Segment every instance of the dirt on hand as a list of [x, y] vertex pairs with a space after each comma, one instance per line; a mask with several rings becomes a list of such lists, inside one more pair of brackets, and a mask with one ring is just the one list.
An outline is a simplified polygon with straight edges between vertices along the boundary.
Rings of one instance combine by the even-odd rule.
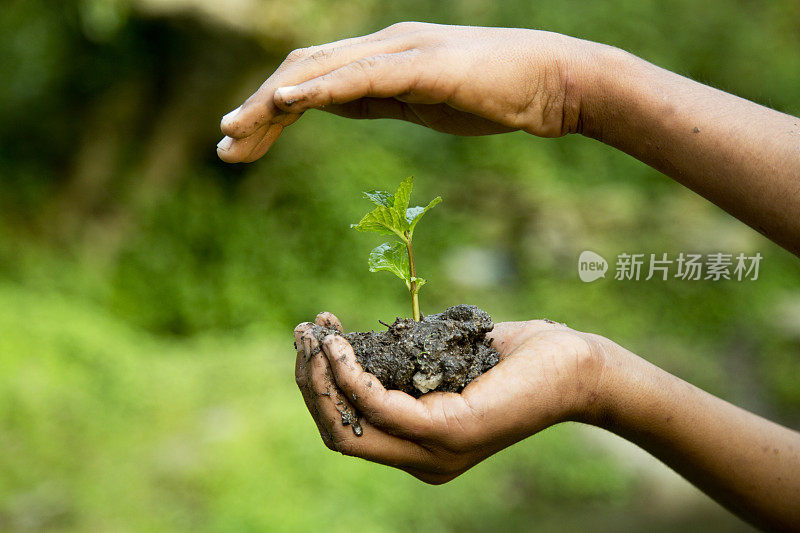
[[[461, 392], [467, 384], [497, 364], [499, 360], [498, 352], [491, 346], [491, 341], [486, 336], [494, 327], [491, 317], [477, 306], [459, 305], [447, 309], [442, 313], [425, 316], [418, 322], [411, 319], [397, 318], [386, 331], [354, 332], [342, 335], [352, 346], [357, 360], [366, 371], [374, 374], [384, 387], [403, 391], [415, 397], [431, 391]], [[312, 331], [320, 342], [326, 335], [333, 334], [341, 335], [335, 330], [315, 325]]]

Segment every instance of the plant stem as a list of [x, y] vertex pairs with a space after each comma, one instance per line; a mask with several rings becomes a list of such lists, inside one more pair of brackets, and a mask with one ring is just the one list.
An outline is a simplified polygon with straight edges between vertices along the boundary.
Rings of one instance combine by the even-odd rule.
[[415, 280], [416, 276], [414, 257], [411, 238], [407, 230], [405, 233], [405, 241], [409, 258], [410, 279], [412, 280], [409, 287], [412, 303], [412, 309], [413, 319], [416, 321], [420, 321], [421, 317], [419, 306], [418, 291], [417, 284]]

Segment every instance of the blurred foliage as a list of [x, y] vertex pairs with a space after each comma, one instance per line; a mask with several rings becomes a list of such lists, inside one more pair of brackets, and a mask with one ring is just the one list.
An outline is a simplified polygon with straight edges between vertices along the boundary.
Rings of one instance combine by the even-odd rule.
[[[667, 68], [792, 114], [800, 114], [800, 7], [793, 1], [540, 1], [349, 2], [242, 0], [233, 4], [200, 0], [9, 0], [0, 13], [0, 182], [0, 529], [133, 530], [348, 530], [359, 525], [370, 531], [529, 529], [534, 522], [542, 530], [700, 527], [733, 530], [744, 527], [714, 506], [653, 508], [627, 465], [587, 445], [578, 427], [556, 427], [488, 461], [452, 484], [429, 488], [398, 472], [331, 454], [323, 447], [292, 383], [291, 327], [326, 308], [337, 313], [349, 329], [365, 329], [406, 312], [406, 294], [386, 276], [368, 274], [364, 257], [379, 241], [347, 229], [361, 214], [360, 190], [387, 187], [414, 173], [420, 198], [444, 196], [416, 244], [420, 268], [430, 282], [421, 300], [423, 313], [459, 303], [477, 303], [500, 321], [544, 316], [608, 336], [673, 373], [745, 407], [796, 427], [800, 420], [800, 268], [796, 258], [647, 166], [596, 142], [576, 137], [547, 141], [519, 133], [483, 138], [455, 138], [396, 122], [349, 122], [313, 111], [287, 130], [268, 156], [253, 165], [226, 166], [215, 159], [218, 118], [248, 95], [292, 48], [372, 31], [403, 19], [469, 24], [538, 27], [619, 46]], [[579, 282], [574, 263], [585, 248], [612, 259], [621, 252], [759, 252], [765, 257], [756, 282]], [[495, 265], [486, 283], [465, 284], [460, 274], [477, 254]]]

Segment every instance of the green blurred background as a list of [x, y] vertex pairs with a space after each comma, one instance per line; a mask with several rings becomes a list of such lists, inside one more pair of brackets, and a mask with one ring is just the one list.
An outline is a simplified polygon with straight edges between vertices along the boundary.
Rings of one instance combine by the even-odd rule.
[[[293, 384], [292, 327], [324, 309], [336, 312], [348, 329], [369, 329], [408, 310], [403, 288], [387, 274], [368, 274], [365, 259], [377, 238], [347, 229], [368, 206], [358, 195], [365, 188], [390, 188], [410, 173], [417, 177], [416, 199], [445, 198], [418, 231], [418, 269], [430, 282], [422, 293], [423, 313], [459, 303], [478, 303], [498, 320], [547, 317], [609, 337], [666, 369], [724, 398], [795, 428], [800, 422], [800, 265], [795, 257], [645, 165], [594, 141], [577, 137], [548, 141], [520, 133], [482, 138], [456, 138], [391, 121], [352, 122], [313, 111], [289, 129], [266, 157], [251, 165], [229, 166], [215, 159], [219, 117], [249, 95], [291, 49], [373, 31], [400, 20], [543, 28], [619, 46], [669, 69], [789, 113], [800, 114], [800, 7], [794, 0], [752, 1], [481, 1], [161, 0], [10, 0], [0, 10], [0, 425], [0, 530], [133, 531], [363, 531], [632, 530], [748, 530], [741, 523], [641, 451], [602, 431], [575, 425], [554, 427], [481, 464], [450, 484], [431, 488], [400, 472], [325, 450]], [[760, 252], [764, 257], [757, 282], [578, 281], [575, 263], [585, 248], [612, 260], [621, 252]]]

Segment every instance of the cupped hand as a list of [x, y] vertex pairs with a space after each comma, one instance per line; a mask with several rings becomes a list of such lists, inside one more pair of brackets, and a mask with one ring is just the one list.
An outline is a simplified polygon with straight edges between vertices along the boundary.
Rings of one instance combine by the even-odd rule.
[[596, 44], [554, 33], [524, 29], [451, 26], [403, 21], [372, 34], [293, 51], [261, 87], [240, 106], [222, 119], [221, 128], [225, 136], [218, 146], [219, 157], [228, 162], [251, 162], [263, 156], [285, 127], [296, 121], [305, 110], [317, 108], [350, 118], [394, 118], [416, 123], [439, 131], [462, 135], [481, 135], [521, 130], [541, 136], [558, 136], [577, 130], [580, 111], [579, 82], [589, 65]]
[[[401, 391], [385, 389], [373, 375], [364, 371], [355, 358], [350, 344], [341, 336], [329, 335], [319, 344], [311, 331], [312, 323], [302, 323], [294, 330], [297, 349], [296, 381], [326, 445], [332, 450], [399, 468], [428, 483], [439, 484], [451, 480], [494, 453], [547, 427], [565, 420], [589, 420], [600, 416], [604, 370], [618, 346], [603, 337], [580, 332], [549, 320], [498, 323], [490, 334], [493, 345], [500, 354], [500, 363], [468, 385], [461, 393], [430, 392], [417, 399]], [[321, 313], [316, 320], [317, 324], [342, 330], [340, 322], [331, 313]], [[349, 421], [357, 421], [359, 435], [342, 422], [342, 412]]]

